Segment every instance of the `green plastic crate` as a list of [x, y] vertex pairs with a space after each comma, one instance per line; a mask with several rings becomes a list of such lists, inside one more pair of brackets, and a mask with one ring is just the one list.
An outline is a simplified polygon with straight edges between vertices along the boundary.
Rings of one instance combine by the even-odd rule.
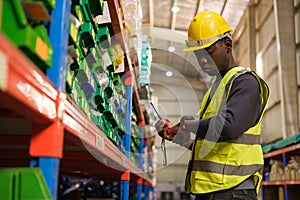
[[84, 48], [91, 48], [95, 46], [95, 42], [94, 39], [95, 33], [93, 27], [91, 23], [87, 22], [87, 23], [82, 24], [78, 33], [80, 36], [80, 45]]
[[80, 62], [85, 59], [86, 55], [86, 54], [84, 50], [79, 44], [78, 42], [78, 48], [77, 46], [76, 50], [78, 57], [78, 59]]
[[89, 20], [87, 21], [86, 17], [85, 17], [80, 5], [75, 5], [74, 7], [73, 5], [71, 9], [76, 16], [79, 20], [81, 23], [82, 24], [86, 22], [89, 22]]
[[73, 79], [73, 84], [72, 93], [70, 95], [72, 98], [74, 102], [88, 117], [90, 117], [89, 106], [88, 102], [83, 91], [81, 89], [76, 79]]
[[110, 124], [112, 128], [113, 129], [120, 132], [124, 132], [126, 127], [125, 126], [124, 118], [116, 112], [115, 108], [110, 104], [109, 103], [106, 107], [106, 108], [103, 113], [103, 115], [105, 118]]
[[81, 12], [83, 16], [83, 21], [86, 22], [92, 22], [93, 24], [93, 20], [94, 21], [91, 13], [89, 8], [88, 1], [86, 0], [82, 0], [80, 7], [81, 8]]
[[115, 132], [111, 126], [111, 124], [107, 121], [105, 117], [102, 116], [102, 127], [101, 127], [103, 132], [107, 137], [108, 138], [117, 146], [119, 145], [120, 141], [119, 141], [117, 136]]
[[91, 116], [90, 114], [91, 120], [96, 126], [101, 127], [102, 127], [102, 120], [101, 116], [100, 116], [94, 113], [98, 112], [97, 111], [90, 109]]
[[2, 30], [4, 34], [32, 60], [36, 65], [42, 69], [45, 69], [52, 66], [52, 54], [53, 54], [48, 34], [46, 29], [44, 25], [39, 25], [34, 27], [31, 27], [27, 20], [20, 1], [16, 0], [3, 0], [2, 21]]
[[101, 15], [103, 14], [104, 4], [103, 0], [83, 0], [83, 2], [88, 2], [89, 8], [91, 13], [93, 17], [96, 17], [97, 15]]
[[98, 25], [98, 27], [97, 32], [95, 37], [97, 44], [98, 45], [102, 48], [106, 49], [107, 48], [111, 47], [111, 39], [109, 30], [108, 26], [104, 24], [102, 24]]
[[97, 111], [100, 111], [98, 112], [103, 113], [105, 109], [104, 105], [103, 92], [102, 88], [98, 87], [97, 87], [93, 97], [93, 102], [96, 106], [97, 107]]
[[50, 200], [52, 199], [43, 175], [39, 168], [7, 168], [3, 169], [0, 169], [0, 199], [7, 200], [38, 200], [36, 199]]
[[114, 93], [115, 89], [114, 91], [114, 86], [111, 80], [108, 82], [108, 84], [104, 90], [104, 93], [105, 103], [108, 104], [110, 103], [110, 98], [115, 95]]
[[103, 6], [104, 8], [103, 0], [81, 0], [81, 2], [80, 6], [83, 17], [85, 22], [90, 22], [93, 26], [95, 32], [97, 32], [98, 28], [95, 17], [98, 15], [104, 14], [103, 13]]
[[[88, 53], [86, 57], [85, 58], [87, 62], [90, 69], [93, 69], [100, 64], [101, 64], [102, 57], [101, 59], [101, 57], [98, 53], [97, 49], [93, 47], [94, 48], [90, 48], [88, 51]], [[98, 61], [99, 60], [101, 61]], [[95, 64], [96, 63], [98, 64]]]
[[113, 113], [115, 111], [108, 109], [111, 107], [109, 106], [108, 105], [106, 109], [103, 113], [103, 114], [105, 118], [110, 124], [112, 128], [117, 128], [118, 126], [118, 125]]

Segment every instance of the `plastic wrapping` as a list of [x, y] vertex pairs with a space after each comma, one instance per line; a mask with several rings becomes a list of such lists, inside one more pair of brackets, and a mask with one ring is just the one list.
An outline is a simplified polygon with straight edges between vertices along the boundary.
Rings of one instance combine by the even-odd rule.
[[112, 52], [114, 59], [114, 64], [115, 66], [119, 66], [124, 60], [124, 51], [122, 49], [121, 45], [118, 43], [114, 43], [112, 46]]
[[140, 37], [142, 33], [142, 20], [143, 16], [142, 9], [141, 5], [140, 0], [123, 0], [122, 3], [123, 10], [124, 12], [124, 18], [126, 23], [127, 29], [129, 33], [130, 37], [129, 42], [129, 49], [138, 49], [138, 43], [137, 41]]

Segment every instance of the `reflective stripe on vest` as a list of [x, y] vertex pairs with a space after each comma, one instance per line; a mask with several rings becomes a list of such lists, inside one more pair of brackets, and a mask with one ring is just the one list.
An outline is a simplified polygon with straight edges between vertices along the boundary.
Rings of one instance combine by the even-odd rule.
[[[250, 144], [248, 145], [255, 144], [261, 144], [260, 139], [260, 135], [256, 135], [244, 133], [245, 134], [243, 134], [239, 137], [235, 139], [230, 140], [226, 140], [226, 142], [240, 144]], [[212, 142], [216, 142], [214, 140], [210, 140], [210, 138], [204, 138], [207, 140]], [[223, 141], [221, 137], [218, 141], [219, 142], [225, 141], [224, 140]], [[201, 138], [200, 140], [202, 140]]]
[[214, 131], [217, 129], [212, 125], [212, 129], [208, 131], [208, 135], [210, 134], [214, 136], [196, 140], [191, 153], [188, 173], [186, 179], [186, 192], [189, 193], [199, 194], [228, 189], [237, 185], [252, 175], [254, 175], [255, 185], [258, 193], [260, 183], [262, 178], [261, 174], [263, 167], [263, 156], [260, 144], [260, 125], [266, 103], [268, 98], [269, 92], [268, 87], [264, 81], [254, 72], [248, 70], [243, 67], [235, 67], [227, 72], [215, 89], [214, 95], [211, 87], [204, 96], [200, 110], [198, 114], [203, 119], [210, 118], [217, 115], [221, 109], [226, 109], [226, 101], [229, 95], [233, 81], [242, 74], [247, 73], [251, 73], [257, 80], [260, 86], [261, 100], [261, 112], [257, 124], [246, 131], [238, 138], [231, 140], [222, 141]]
[[231, 175], [246, 176], [253, 173], [254, 172], [258, 169], [262, 169], [260, 164], [256, 164], [244, 166], [224, 165], [219, 163], [206, 161], [198, 160], [197, 159], [194, 163], [194, 165], [193, 169], [196, 170], [204, 172], [210, 172], [222, 174], [227, 175]]

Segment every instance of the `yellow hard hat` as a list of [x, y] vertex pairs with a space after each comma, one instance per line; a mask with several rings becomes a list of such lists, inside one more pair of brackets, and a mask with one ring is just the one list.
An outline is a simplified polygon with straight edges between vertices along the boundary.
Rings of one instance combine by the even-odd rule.
[[204, 11], [199, 13], [194, 17], [190, 23], [188, 31], [188, 40], [186, 40], [186, 45], [183, 50], [184, 51], [194, 51], [200, 49], [206, 48], [210, 46], [217, 41], [225, 37], [227, 37], [231, 38], [231, 32], [233, 32], [233, 29], [231, 28], [223, 17], [217, 13], [212, 11]]

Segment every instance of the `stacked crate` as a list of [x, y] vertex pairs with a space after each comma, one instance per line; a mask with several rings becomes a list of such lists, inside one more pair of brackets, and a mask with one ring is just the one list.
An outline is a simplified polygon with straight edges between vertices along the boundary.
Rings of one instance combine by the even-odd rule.
[[115, 73], [115, 59], [112, 48], [109, 27], [107, 23], [102, 23], [96, 20], [97, 16], [101, 15], [104, 8], [104, 2], [97, 0], [72, 0], [70, 23], [69, 46], [67, 77], [67, 90], [74, 101], [99, 129], [101, 129], [112, 142], [122, 150], [123, 146], [122, 137], [125, 131], [125, 125], [124, 121], [125, 113], [124, 107], [126, 102], [125, 98], [124, 86], [119, 74]]

